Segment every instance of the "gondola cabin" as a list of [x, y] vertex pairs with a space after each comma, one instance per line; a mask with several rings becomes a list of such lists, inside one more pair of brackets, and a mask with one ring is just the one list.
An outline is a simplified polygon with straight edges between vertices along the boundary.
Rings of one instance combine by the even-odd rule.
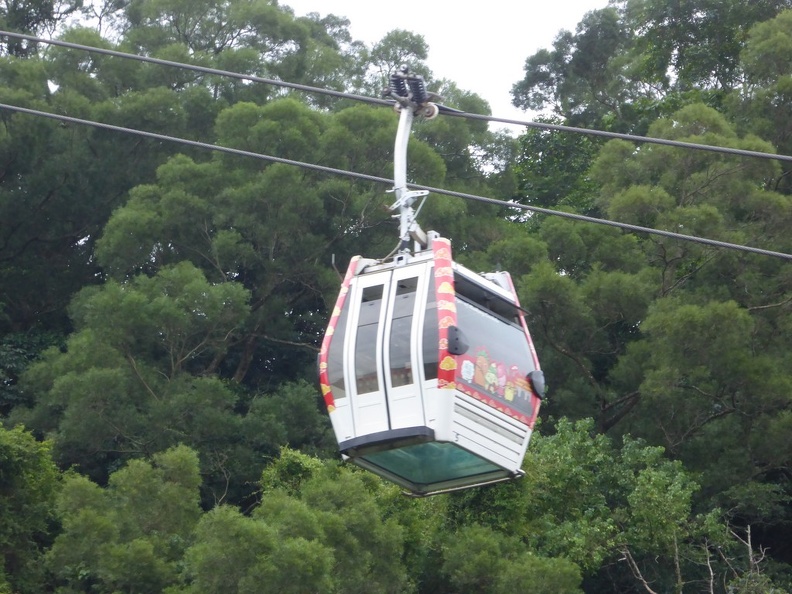
[[508, 480], [522, 475], [521, 466], [544, 392], [544, 381], [525, 321], [508, 273], [502, 272], [479, 275], [452, 261], [450, 241], [435, 236], [426, 250], [398, 257], [386, 263], [356, 257], [350, 262], [319, 355], [320, 384], [343, 458], [397, 484], [416, 497]]

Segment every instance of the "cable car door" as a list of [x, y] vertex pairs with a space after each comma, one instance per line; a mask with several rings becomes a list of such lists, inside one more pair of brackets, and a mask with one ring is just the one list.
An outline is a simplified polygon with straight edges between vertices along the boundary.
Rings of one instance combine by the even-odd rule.
[[390, 309], [386, 317], [383, 339], [383, 365], [390, 429], [395, 429], [426, 425], [421, 387], [422, 381], [422, 355], [420, 343], [423, 305], [426, 300], [426, 290], [430, 280], [425, 273], [426, 263], [411, 265], [393, 269], [388, 304]]
[[353, 309], [354, 313], [349, 326], [355, 329], [346, 352], [347, 376], [353, 380], [349, 386], [354, 430], [355, 435], [359, 436], [389, 429], [383, 369], [381, 363], [383, 356], [382, 346], [387, 310], [387, 300], [390, 290], [390, 270], [379, 273], [357, 277], [354, 282], [351, 298], [360, 306]]

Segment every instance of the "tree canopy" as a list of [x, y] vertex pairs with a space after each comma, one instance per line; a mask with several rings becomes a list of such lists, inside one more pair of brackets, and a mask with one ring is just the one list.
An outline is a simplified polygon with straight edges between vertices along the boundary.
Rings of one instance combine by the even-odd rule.
[[[355, 254], [384, 258], [398, 243], [385, 188], [378, 183], [2, 110], [0, 125], [0, 593], [340, 592], [743, 593], [792, 592], [792, 445], [792, 268], [787, 260], [488, 205], [432, 195], [420, 212], [421, 226], [452, 238], [457, 259], [470, 268], [510, 270], [550, 388], [519, 481], [415, 501], [372, 475], [341, 463], [316, 382], [316, 358], [345, 264]], [[547, 122], [781, 155], [790, 155], [789, 112], [792, 6], [788, 1], [614, 0], [526, 60], [525, 77], [513, 87], [513, 102]], [[791, 254], [792, 191], [789, 162], [533, 129], [516, 138], [474, 119], [442, 117], [416, 123], [408, 154], [408, 181]], [[1, 102], [386, 178], [391, 178], [397, 117], [388, 109], [209, 74], [59, 47], [5, 40], [0, 57]], [[334, 15], [299, 16], [276, 0], [32, 2], [0, 2], [0, 19], [6, 28], [108, 49], [377, 97], [394, 69], [407, 62], [448, 105], [470, 113], [489, 114], [486, 101], [426, 67], [431, 48], [415, 33], [395, 29], [370, 46], [352, 38], [347, 19]]]

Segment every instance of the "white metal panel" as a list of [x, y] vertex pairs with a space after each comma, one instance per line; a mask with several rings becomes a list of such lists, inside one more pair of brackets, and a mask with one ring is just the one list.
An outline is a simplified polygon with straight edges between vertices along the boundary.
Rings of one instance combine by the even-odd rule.
[[356, 436], [354, 431], [354, 427], [352, 419], [352, 411], [349, 402], [349, 398], [344, 398], [335, 401], [335, 409], [329, 415], [335, 436], [339, 442], [351, 439]]
[[455, 425], [454, 430], [454, 443], [467, 450], [499, 466], [512, 472], [517, 472], [520, 468], [513, 456], [510, 456], [508, 452], [498, 447], [496, 443], [483, 439], [475, 433], [459, 427]]
[[520, 469], [532, 431], [525, 425], [490, 407], [484, 406], [477, 401], [457, 391], [453, 413], [452, 433], [456, 442], [476, 453], [489, 460], [512, 470]]
[[[441, 389], [437, 387], [437, 379], [425, 383], [425, 406], [427, 413], [428, 425], [434, 429], [435, 435], [437, 441], [454, 441], [453, 428], [453, 407], [455, 390], [451, 389]], [[430, 384], [432, 386], [427, 389], [426, 384]]]

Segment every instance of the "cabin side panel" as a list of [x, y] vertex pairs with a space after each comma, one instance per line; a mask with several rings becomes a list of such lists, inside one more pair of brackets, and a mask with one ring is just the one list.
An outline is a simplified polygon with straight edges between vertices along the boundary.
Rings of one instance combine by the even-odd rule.
[[341, 286], [340, 292], [331, 315], [319, 354], [319, 381], [324, 400], [336, 435], [341, 439], [341, 436], [353, 435], [352, 421], [347, 393], [344, 369], [344, 354], [345, 350], [348, 316], [350, 305], [349, 297], [350, 285], [361, 257], [355, 255], [351, 260]]

